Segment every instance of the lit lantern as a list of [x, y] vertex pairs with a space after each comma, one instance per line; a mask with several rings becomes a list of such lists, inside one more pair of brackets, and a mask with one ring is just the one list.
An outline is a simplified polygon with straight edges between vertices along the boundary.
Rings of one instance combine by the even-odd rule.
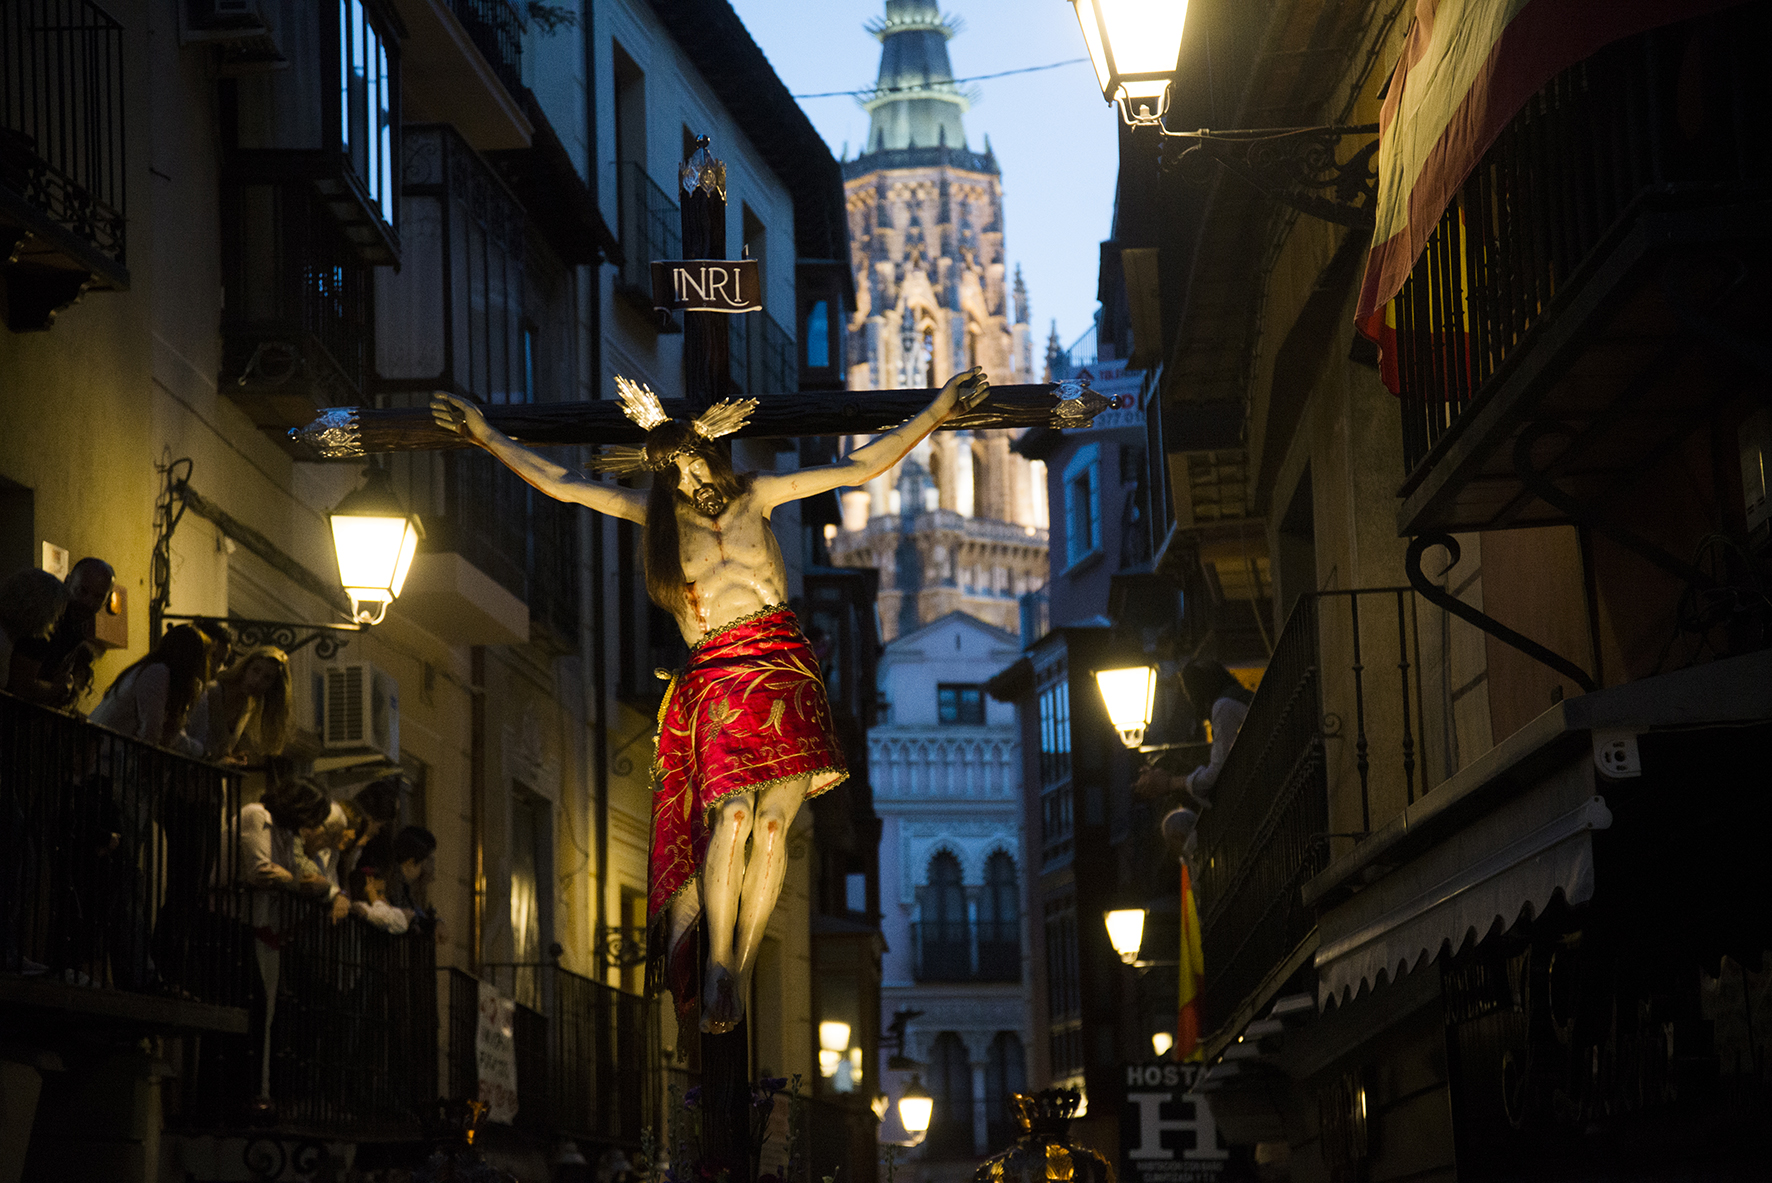
[[424, 529], [417, 515], [408, 512], [395, 495], [387, 471], [372, 467], [363, 486], [350, 494], [332, 511], [330, 518], [342, 585], [351, 600], [353, 617], [359, 624], [381, 624], [388, 606], [401, 592]]
[[901, 1122], [906, 1132], [914, 1138], [919, 1138], [926, 1133], [931, 1123], [933, 1111], [933, 1097], [922, 1087], [919, 1074], [913, 1074], [911, 1081], [904, 1090], [898, 1102], [898, 1109]]
[[1159, 1060], [1167, 1055], [1174, 1045], [1174, 1038], [1171, 1033], [1164, 1031], [1154, 1032], [1151, 1038], [1154, 1051]]
[[1167, 107], [1169, 86], [1174, 76], [1186, 18], [1187, 0], [1072, 0], [1105, 101], [1120, 103], [1124, 119], [1135, 126], [1159, 121]]
[[1112, 946], [1123, 962], [1129, 965], [1136, 964], [1141, 946], [1146, 916], [1146, 910], [1141, 908], [1111, 910], [1103, 914]]
[[1143, 665], [1097, 671], [1095, 675], [1109, 717], [1127, 747], [1137, 749], [1141, 744], [1152, 717], [1158, 672], [1155, 666]]

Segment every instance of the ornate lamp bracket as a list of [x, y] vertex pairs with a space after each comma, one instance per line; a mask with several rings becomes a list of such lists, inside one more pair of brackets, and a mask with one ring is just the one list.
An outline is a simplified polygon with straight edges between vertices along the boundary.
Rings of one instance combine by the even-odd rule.
[[[1377, 124], [1213, 131], [1173, 132], [1154, 119], [1134, 126], [1156, 126], [1166, 140], [1189, 141], [1179, 152], [1165, 151], [1161, 167], [1198, 184], [1206, 179], [1209, 162], [1215, 162], [1279, 202], [1315, 218], [1360, 229], [1370, 229], [1375, 225]], [[1373, 137], [1344, 159], [1340, 158], [1341, 141], [1350, 137]]]

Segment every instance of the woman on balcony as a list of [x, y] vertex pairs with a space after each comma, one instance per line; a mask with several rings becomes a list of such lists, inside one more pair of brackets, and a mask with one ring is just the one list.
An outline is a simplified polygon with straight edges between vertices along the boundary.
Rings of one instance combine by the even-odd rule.
[[239, 762], [250, 756], [266, 757], [280, 754], [287, 741], [290, 727], [291, 678], [288, 655], [277, 646], [259, 646], [246, 650], [234, 663], [216, 676], [194, 708], [186, 729], [191, 747], [213, 762]]
[[179, 741], [187, 719], [202, 694], [209, 671], [209, 641], [199, 630], [187, 624], [170, 628], [150, 652], [122, 671], [113, 681], [90, 717], [91, 721], [138, 740], [165, 747], [181, 748]]

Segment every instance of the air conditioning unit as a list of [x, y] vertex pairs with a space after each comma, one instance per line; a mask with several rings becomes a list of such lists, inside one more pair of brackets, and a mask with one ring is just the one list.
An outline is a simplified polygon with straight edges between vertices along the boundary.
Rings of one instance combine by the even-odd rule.
[[400, 756], [399, 727], [399, 687], [396, 679], [366, 662], [325, 667], [323, 678], [321, 732], [324, 749], [330, 754], [379, 754], [391, 763], [398, 763]]

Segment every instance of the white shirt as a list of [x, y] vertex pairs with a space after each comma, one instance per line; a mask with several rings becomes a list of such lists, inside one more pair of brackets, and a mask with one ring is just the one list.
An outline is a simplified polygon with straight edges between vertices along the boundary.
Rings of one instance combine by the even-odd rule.
[[1186, 778], [1186, 787], [1197, 797], [1208, 800], [1239, 731], [1248, 713], [1248, 705], [1229, 696], [1216, 699], [1211, 709], [1212, 742], [1208, 764], [1197, 769]]
[[156, 663], [131, 670], [115, 683], [89, 715], [90, 721], [142, 741], [159, 744], [164, 726], [167, 698], [170, 685], [170, 674], [167, 666]]

